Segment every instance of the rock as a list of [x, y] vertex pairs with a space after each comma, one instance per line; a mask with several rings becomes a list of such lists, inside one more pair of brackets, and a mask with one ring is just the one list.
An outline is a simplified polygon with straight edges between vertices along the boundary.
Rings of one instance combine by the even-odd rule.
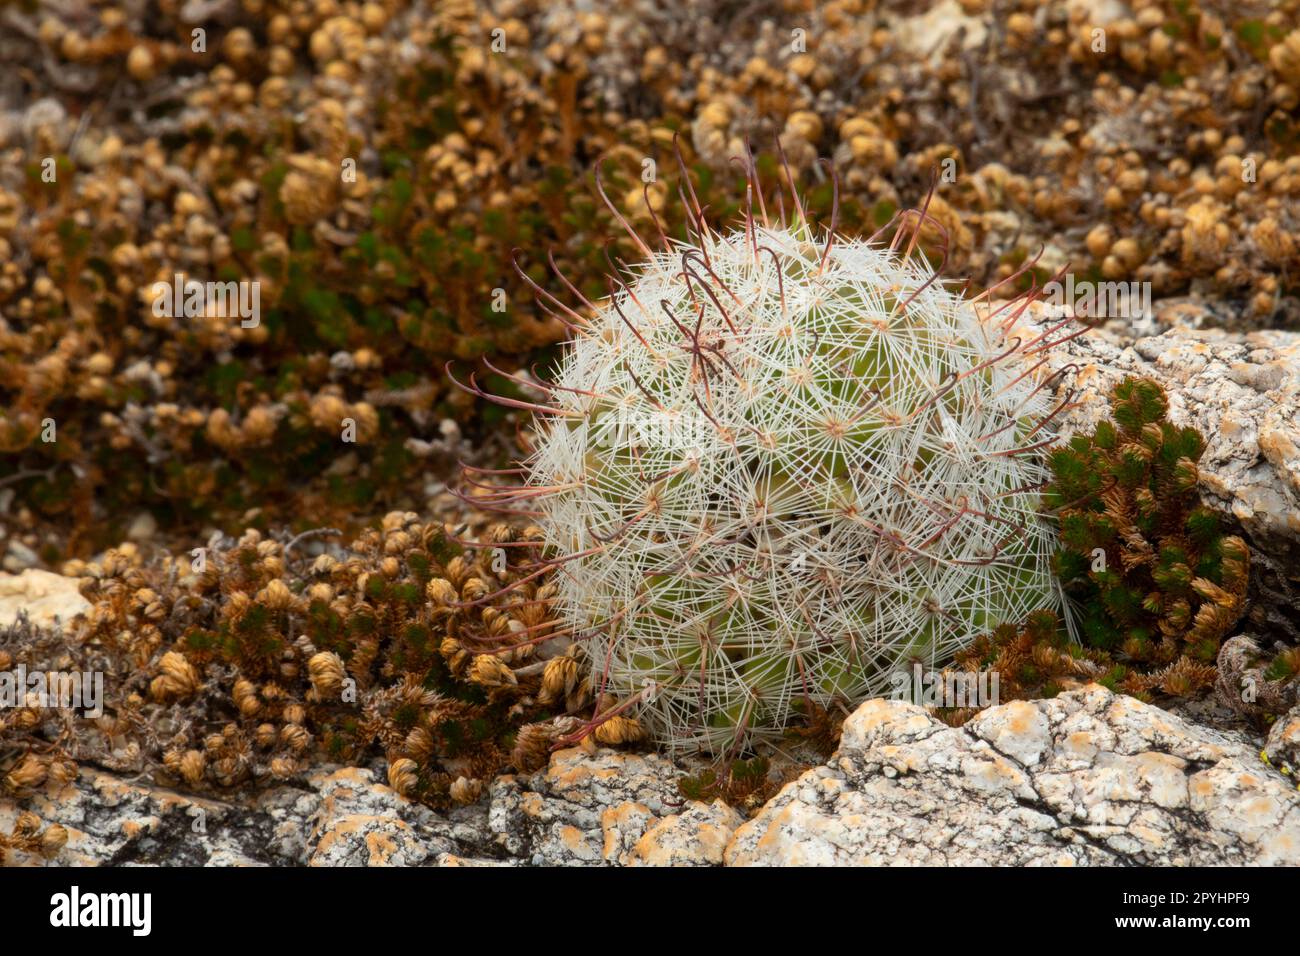
[[46, 823], [59, 823], [69, 831], [69, 841], [55, 862], [64, 865], [155, 865], [248, 866], [257, 865], [370, 866], [431, 865], [448, 856], [490, 859], [495, 851], [487, 826], [487, 808], [461, 808], [446, 816], [406, 800], [375, 780], [369, 769], [329, 768], [310, 775], [300, 786], [280, 785], [252, 794], [203, 797], [179, 793], [163, 787], [130, 781], [93, 768], [83, 768], [76, 782], [61, 790], [51, 788], [19, 805], [0, 798], [0, 831], [9, 829], [20, 810], [32, 810]]
[[14, 572], [20, 572], [26, 569], [31, 568], [40, 563], [39, 556], [29, 547], [14, 537], [9, 541], [3, 563], [5, 569]]
[[1226, 706], [1215, 693], [1192, 698], [1170, 698], [1161, 700], [1160, 706], [1189, 724], [1210, 729], [1254, 751], [1259, 748], [1260, 736], [1255, 724], [1239, 711]]
[[310, 776], [307, 782], [320, 799], [303, 852], [309, 865], [405, 865], [482, 866], [518, 863], [541, 865], [718, 865], [730, 836], [743, 820], [725, 804], [682, 803], [676, 785], [682, 771], [664, 757], [575, 748], [555, 753], [547, 769], [531, 776], [502, 776], [492, 783], [488, 800], [441, 815], [402, 798], [363, 769], [349, 768]]
[[1269, 764], [1294, 780], [1300, 777], [1300, 704], [1275, 721], [1270, 728], [1262, 754]]
[[1300, 548], [1300, 333], [1258, 332], [1243, 336], [1212, 330], [1172, 329], [1158, 336], [1138, 339], [1128, 347], [1091, 332], [1057, 349], [1050, 366], [1059, 369], [1075, 362], [1079, 367], [1064, 376], [1061, 387], [1079, 389], [1080, 406], [1062, 418], [1068, 432], [1090, 427], [1107, 414], [1107, 394], [1126, 375], [1148, 376], [1162, 383], [1169, 393], [1171, 421], [1196, 427], [1206, 436], [1208, 447], [1200, 465], [1208, 496], [1235, 516], [1250, 535], [1277, 548]]
[[727, 804], [683, 801], [676, 784], [684, 770], [663, 757], [590, 748], [561, 750], [536, 775], [499, 777], [479, 803], [443, 814], [404, 799], [364, 768], [324, 768], [295, 782], [228, 796], [190, 796], [85, 767], [73, 785], [21, 801], [0, 800], [0, 831], [11, 827], [21, 809], [68, 829], [69, 838], [55, 865], [374, 866], [875, 864], [1122, 865], [1288, 864], [1300, 862], [1299, 794], [1289, 773], [1300, 764], [1300, 712], [1276, 723], [1261, 761], [1259, 744], [1192, 723], [1095, 685], [1051, 699], [990, 707], [960, 729], [943, 724], [910, 702], [867, 701], [846, 721], [840, 748], [832, 759], [789, 784], [748, 822]]
[[54, 862], [61, 865], [88, 866], [134, 864], [199, 865], [254, 865], [294, 863], [300, 858], [302, 822], [319, 801], [307, 793], [276, 792], [263, 807], [240, 807], [225, 801], [182, 794], [163, 788], [129, 781], [93, 768], [83, 769], [76, 782], [61, 790], [51, 787], [19, 806], [0, 798], [0, 830], [8, 831], [21, 808], [34, 812], [46, 823], [59, 823], [67, 829], [70, 839]]
[[186, 24], [200, 24], [209, 22], [228, 23], [237, 15], [237, 4], [232, 0], [186, 0], [180, 11], [180, 19]]
[[1130, 14], [1129, 8], [1118, 0], [1066, 0], [1066, 10], [1073, 20], [1076, 16], [1083, 24], [1095, 27], [1105, 25], [1124, 18]]
[[324, 768], [293, 784], [225, 796], [197, 797], [85, 767], [74, 783], [60, 791], [50, 789], [21, 803], [0, 798], [0, 831], [11, 827], [20, 810], [32, 810], [47, 824], [58, 823], [69, 829], [69, 841], [54, 863], [63, 865], [140, 864], [184, 865], [477, 866], [533, 864], [717, 865], [741, 817], [724, 804], [683, 803], [676, 787], [682, 771], [661, 757], [576, 748], [555, 754], [548, 769], [527, 777], [502, 776], [492, 785], [490, 799], [443, 814], [403, 798], [364, 768]]
[[952, 39], [959, 37], [962, 50], [975, 49], [984, 43], [987, 33], [985, 22], [980, 18], [966, 15], [956, 0], [942, 0], [924, 13], [898, 19], [891, 24], [891, 36], [901, 49], [919, 58], [929, 58], [936, 63]]
[[311, 828], [304, 849], [308, 866], [406, 866], [435, 864], [441, 856], [461, 856], [491, 849], [486, 826], [486, 809], [482, 807], [460, 808], [445, 817], [422, 805], [404, 799], [387, 786], [376, 781], [372, 772], [361, 768], [346, 768], [312, 775], [307, 781], [321, 801], [311, 818]]
[[650, 826], [679, 809], [682, 801], [676, 784], [682, 773], [671, 761], [659, 756], [573, 748], [554, 753], [547, 769], [529, 777], [504, 776], [495, 780], [490, 789], [490, 828], [509, 854], [536, 865], [571, 865], [625, 862]]
[[[1300, 334], [1278, 331], [1241, 334], [1180, 328], [1128, 343], [1095, 330], [1054, 348], [1048, 366], [1061, 371], [1060, 392], [1076, 389], [1078, 406], [1061, 416], [1063, 434], [1088, 429], [1108, 414], [1108, 393], [1125, 375], [1144, 376], [1158, 380], [1168, 391], [1170, 421], [1195, 427], [1205, 436], [1208, 445], [1200, 464], [1204, 500], [1229, 515], [1241, 526], [1252, 548], [1251, 621], [1259, 630], [1300, 640], [1300, 500]], [[1044, 320], [1041, 310], [1032, 322], [1041, 330]]]
[[636, 844], [626, 859], [631, 866], [698, 866], [719, 865], [723, 862], [724, 852], [733, 834], [745, 822], [739, 813], [719, 799], [710, 805], [695, 801], [682, 813], [667, 816], [650, 827]]
[[25, 612], [32, 624], [44, 627], [68, 623], [75, 617], [89, 610], [90, 604], [79, 592], [77, 579], [34, 568], [30, 568], [16, 575], [0, 573], [0, 627], [10, 626], [16, 621], [20, 612]]
[[791, 783], [736, 832], [724, 855], [727, 865], [886, 864], [965, 865], [1159, 865], [1292, 864], [1300, 862], [1300, 795], [1288, 779], [1264, 764], [1253, 750], [1215, 731], [1190, 725], [1159, 709], [1094, 685], [1047, 700], [1015, 702], [986, 710], [960, 729], [945, 725], [911, 703], [883, 700], [865, 702], [845, 723], [841, 747], [827, 765], [812, 769]]
[[150, 512], [142, 511], [134, 517], [127, 531], [127, 539], [136, 542], [146, 542], [153, 538], [157, 529], [157, 521]]
[[468, 858], [449, 853], [443, 853], [438, 856], [436, 865], [440, 867], [454, 867], [471, 868], [512, 866], [512, 862], [496, 860]]

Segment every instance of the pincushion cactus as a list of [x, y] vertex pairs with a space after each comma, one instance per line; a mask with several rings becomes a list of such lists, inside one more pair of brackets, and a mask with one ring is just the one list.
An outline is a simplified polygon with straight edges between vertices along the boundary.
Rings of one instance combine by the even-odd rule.
[[926, 213], [909, 209], [894, 219], [893, 245], [820, 233], [807, 223], [796, 198], [796, 217], [775, 226], [762, 211], [728, 235], [709, 231], [697, 207], [687, 242], [648, 248], [629, 282], [610, 276], [610, 297], [581, 315], [551, 297], [575, 331], [546, 393], [527, 482], [494, 500], [532, 510], [552, 551], [559, 610], [574, 636], [585, 641], [594, 690], [614, 700], [596, 720], [631, 711], [669, 749], [733, 750], [781, 732], [801, 709], [854, 702], [886, 691], [893, 669], [915, 659], [933, 666], [996, 624], [1060, 602], [1050, 565], [1054, 535], [1038, 514], [1054, 408], [1035, 366], [1063, 323], [1038, 336], [1011, 329], [1027, 300], [981, 315], [980, 304], [945, 289], [915, 251]]

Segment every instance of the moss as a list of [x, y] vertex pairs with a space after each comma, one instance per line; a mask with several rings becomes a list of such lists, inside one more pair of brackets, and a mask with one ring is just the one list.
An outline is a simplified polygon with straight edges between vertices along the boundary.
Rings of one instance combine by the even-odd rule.
[[[545, 636], [551, 625], [544, 582], [492, 566], [491, 551], [479, 548], [468, 560], [440, 529], [394, 513], [344, 548], [313, 560], [297, 560], [280, 542], [253, 531], [210, 547], [203, 572], [195, 572], [187, 557], [146, 564], [132, 548], [107, 553], [104, 564], [89, 568], [85, 592], [96, 608], [75, 633], [0, 631], [0, 658], [39, 667], [56, 659], [83, 665], [90, 658], [111, 676], [103, 721], [74, 716], [65, 728], [73, 737], [45, 738], [53, 724], [37, 716], [11, 724], [17, 743], [36, 747], [46, 761], [113, 759], [105, 747], [134, 742], [144, 770], [160, 783], [201, 791], [290, 779], [324, 759], [365, 765], [378, 756], [415, 772], [392, 779], [406, 796], [443, 808], [478, 791], [456, 779], [483, 780], [516, 765], [514, 751], [522, 733], [545, 753], [593, 700], [582, 682], [566, 699], [547, 698], [528, 635]], [[491, 679], [470, 665], [481, 655], [495, 656], [505, 667]], [[486, 581], [491, 592], [511, 585], [510, 594], [477, 605], [470, 603]], [[490, 541], [509, 541], [517, 534], [501, 526], [490, 529]], [[516, 558], [524, 564], [538, 555], [522, 548]]]
[[1127, 378], [1116, 386], [1111, 400], [1114, 423], [1101, 422], [1091, 434], [1077, 435], [1048, 457], [1054, 478], [1046, 490], [1045, 503], [1058, 515], [1062, 543], [1053, 563], [1068, 593], [1081, 609], [1079, 623], [1086, 646], [1114, 652], [1126, 662], [1147, 667], [1169, 665], [1182, 656], [1212, 664], [1220, 643], [1244, 610], [1249, 558], [1245, 542], [1223, 530], [1217, 515], [1199, 502], [1197, 463], [1204, 451], [1204, 438], [1194, 429], [1169, 423], [1165, 394], [1154, 381]]
[[786, 764], [774, 772], [770, 759], [762, 756], [756, 756], [748, 759], [735, 759], [724, 763], [718, 768], [705, 768], [694, 774], [685, 775], [678, 780], [678, 791], [685, 800], [709, 802], [720, 800], [746, 814], [756, 813], [786, 783], [808, 768], [804, 765]]
[[[1111, 397], [1112, 420], [1099, 421], [1091, 433], [1078, 434], [1048, 455], [1053, 477], [1043, 495], [1060, 526], [1060, 547], [1052, 563], [1073, 604], [1080, 642], [1072, 641], [1055, 612], [1036, 612], [1020, 624], [1002, 624], [956, 658], [957, 669], [997, 671], [1001, 679], [999, 695], [1006, 699], [1046, 697], [1089, 680], [1148, 701], [1155, 694], [1190, 697], [1214, 685], [1218, 648], [1244, 610], [1249, 564], [1248, 548], [1238, 536], [1227, 534], [1217, 513], [1199, 503], [1197, 462], [1205, 449], [1204, 437], [1193, 428], [1174, 426], [1167, 418], [1167, 397], [1156, 382], [1129, 377], [1118, 384]], [[941, 710], [945, 719], [960, 723], [974, 711]]]

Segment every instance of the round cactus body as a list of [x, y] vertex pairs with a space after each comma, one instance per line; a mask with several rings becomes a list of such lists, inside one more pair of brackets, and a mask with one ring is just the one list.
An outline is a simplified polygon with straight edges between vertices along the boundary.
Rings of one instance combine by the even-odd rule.
[[1052, 406], [1023, 352], [1045, 344], [1024, 342], [940, 284], [929, 269], [885, 247], [860, 240], [817, 243], [809, 226], [774, 229], [752, 221], [744, 229], [653, 254], [581, 326], [562, 358], [530, 463], [530, 501], [557, 562], [558, 608], [588, 651], [592, 685], [631, 705], [650, 732], [671, 749], [731, 750], [780, 733], [804, 705], [852, 704], [887, 691], [895, 668], [938, 665], [989, 628], [1061, 602], [1049, 565], [1055, 536], [1038, 514]]

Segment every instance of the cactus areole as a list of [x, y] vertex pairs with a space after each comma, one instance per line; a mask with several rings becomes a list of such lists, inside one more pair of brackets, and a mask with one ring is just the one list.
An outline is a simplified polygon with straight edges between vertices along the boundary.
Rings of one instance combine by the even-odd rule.
[[810, 226], [795, 198], [796, 215], [778, 225], [757, 211], [726, 236], [706, 228], [697, 208], [687, 243], [665, 241], [658, 252], [637, 239], [645, 259], [625, 276], [611, 276], [610, 298], [577, 308], [540, 293], [574, 328], [537, 423], [528, 479], [509, 499], [536, 515], [554, 564], [559, 613], [586, 650], [592, 685], [611, 709], [637, 718], [668, 749], [727, 753], [780, 734], [803, 710], [848, 705], [887, 692], [895, 668], [942, 664], [985, 630], [1062, 603], [1050, 566], [1055, 534], [1040, 515], [1044, 448], [1053, 441], [1054, 402], [1039, 371], [1059, 325], [1036, 337], [1013, 328], [1029, 297], [986, 309], [946, 289], [916, 250], [925, 210], [907, 210], [873, 238], [849, 240]]

